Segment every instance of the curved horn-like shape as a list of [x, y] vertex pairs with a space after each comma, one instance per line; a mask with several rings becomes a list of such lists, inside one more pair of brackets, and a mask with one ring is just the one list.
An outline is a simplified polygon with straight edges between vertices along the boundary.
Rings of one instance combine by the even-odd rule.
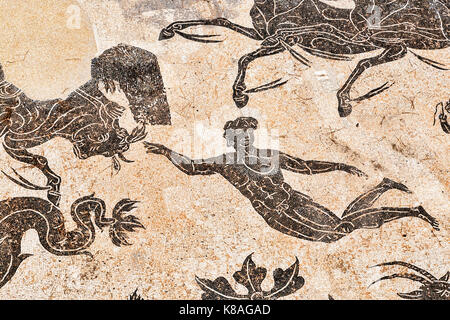
[[310, 67], [310, 61], [292, 48], [291, 46], [284, 41], [280, 39], [280, 42], [283, 47], [298, 61], [306, 66]]
[[381, 281], [386, 280], [397, 278], [403, 278], [418, 282], [419, 282], [425, 285], [428, 285], [432, 282], [430, 281], [414, 274], [407, 273], [403, 273], [401, 274], [394, 274], [387, 276], [385, 276], [373, 282], [369, 285], [369, 287], [376, 283]]
[[209, 40], [206, 38], [211, 38], [219, 36], [217, 35], [205, 35], [193, 34], [189, 34], [179, 31], [175, 31], [175, 33], [176, 33], [182, 37], [183, 37], [189, 40], [204, 43], [219, 43], [224, 41], [222, 40], [217, 40], [211, 39], [213, 40]]
[[436, 122], [436, 115], [438, 111], [438, 107], [442, 107], [443, 109], [443, 103], [441, 102], [439, 103], [435, 106], [434, 118], [433, 116], [434, 120], [433, 123], [433, 127], [434, 126]]
[[406, 267], [419, 273], [423, 276], [427, 278], [427, 280], [431, 281], [435, 281], [438, 279], [425, 270], [420, 268], [416, 266], [405, 262], [399, 261], [391, 261], [393, 262], [388, 262], [375, 265], [374, 267], [384, 266], [397, 265]]
[[114, 155], [111, 159], [112, 159], [112, 167], [113, 171], [117, 174], [121, 169], [121, 167], [120, 163]]
[[448, 272], [444, 275], [444, 276], [439, 279], [439, 281], [443, 281], [448, 282], [448, 281], [450, 277], [450, 271]]
[[131, 163], [135, 162], [132, 160], [128, 160], [123, 154], [124, 153], [119, 153], [117, 154], [119, 158], [120, 159], [125, 162], [127, 163]]

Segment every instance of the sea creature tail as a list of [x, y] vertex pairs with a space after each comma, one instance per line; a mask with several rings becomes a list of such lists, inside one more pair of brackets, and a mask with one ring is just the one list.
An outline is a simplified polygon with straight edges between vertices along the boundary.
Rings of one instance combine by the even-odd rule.
[[20, 239], [11, 238], [10, 236], [6, 236], [0, 239], [0, 288], [4, 286], [14, 275], [22, 262], [27, 258], [33, 256], [30, 254], [21, 254], [21, 248]]

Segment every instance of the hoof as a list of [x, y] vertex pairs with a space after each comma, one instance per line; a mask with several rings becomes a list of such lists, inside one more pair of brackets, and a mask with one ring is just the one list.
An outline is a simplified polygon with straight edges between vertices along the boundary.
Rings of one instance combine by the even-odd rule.
[[340, 106], [339, 105], [338, 110], [340, 117], [345, 117], [349, 116], [352, 112], [352, 106], [349, 104], [345, 105], [347, 106]]
[[233, 99], [237, 107], [241, 109], [247, 105], [249, 100], [249, 96], [247, 95], [241, 95], [239, 96], [234, 96]]
[[350, 103], [351, 100], [347, 94], [344, 94], [340, 92], [339, 91], [337, 95], [338, 101], [338, 110], [340, 117], [346, 117], [350, 115], [352, 111], [352, 106]]
[[176, 35], [175, 34], [173, 31], [166, 30], [168, 29], [163, 29], [160, 33], [158, 40], [160, 41], [165, 40], [171, 39], [172, 38]]

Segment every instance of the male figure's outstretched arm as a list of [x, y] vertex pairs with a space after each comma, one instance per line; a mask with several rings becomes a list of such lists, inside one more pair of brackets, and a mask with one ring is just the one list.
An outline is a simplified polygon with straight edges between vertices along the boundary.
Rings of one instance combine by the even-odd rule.
[[218, 164], [217, 163], [216, 158], [203, 160], [193, 160], [168, 148], [163, 145], [152, 143], [144, 142], [144, 144], [147, 149], [147, 153], [150, 153], [163, 155], [169, 159], [179, 170], [186, 174], [191, 175], [211, 175], [217, 173]]
[[366, 174], [355, 167], [341, 163], [328, 162], [311, 160], [306, 161], [289, 155], [281, 152], [279, 154], [280, 167], [283, 169], [298, 173], [310, 175], [315, 174], [324, 173], [338, 170], [347, 172], [354, 175], [367, 177]]

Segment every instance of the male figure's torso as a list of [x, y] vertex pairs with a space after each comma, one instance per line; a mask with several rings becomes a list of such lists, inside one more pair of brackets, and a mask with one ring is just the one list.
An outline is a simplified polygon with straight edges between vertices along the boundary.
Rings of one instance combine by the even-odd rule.
[[[269, 208], [274, 209], [279, 205], [291, 198], [293, 189], [285, 182], [280, 166], [278, 153], [271, 150], [257, 150], [256, 155], [242, 160], [235, 163], [226, 163], [217, 171], [247, 198], [252, 202], [252, 205], [259, 205], [263, 203]], [[224, 155], [224, 158], [232, 159], [236, 159], [237, 153]], [[262, 152], [268, 156], [257, 156]]]

